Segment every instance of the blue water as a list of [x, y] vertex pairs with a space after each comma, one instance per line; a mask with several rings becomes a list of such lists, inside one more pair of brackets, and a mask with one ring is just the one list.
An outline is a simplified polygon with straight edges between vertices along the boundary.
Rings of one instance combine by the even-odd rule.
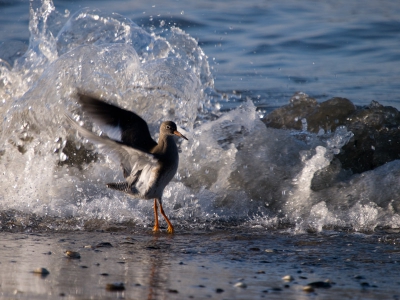
[[[221, 104], [223, 109], [229, 109], [247, 97], [251, 98], [259, 108], [271, 109], [287, 103], [291, 95], [296, 91], [302, 91], [322, 101], [335, 96], [345, 97], [360, 105], [368, 104], [372, 100], [400, 108], [399, 82], [400, 78], [400, 6], [397, 1], [390, 0], [376, 1], [315, 1], [311, 0], [299, 1], [167, 1], [131, 1], [127, 0], [105, 1], [65, 1], [55, 0], [54, 4], [59, 12], [72, 14], [83, 7], [97, 8], [105, 12], [116, 12], [132, 20], [149, 31], [159, 32], [164, 28], [174, 25], [184, 30], [197, 40], [207, 56], [215, 82], [216, 90], [231, 95], [230, 102]], [[25, 0], [0, 1], [0, 58], [3, 48], [12, 41], [21, 41], [27, 45], [29, 38], [28, 24], [29, 16], [29, 2]], [[166, 24], [160, 27], [161, 22]]]
[[[2, 244], [0, 255], [2, 296], [6, 297], [52, 299], [57, 295], [78, 299], [97, 298], [112, 299], [119, 295], [105, 290], [106, 283], [120, 281], [125, 283], [126, 291], [121, 297], [157, 299], [207, 298], [258, 299], [300, 299], [398, 299], [398, 279], [400, 211], [400, 159], [360, 174], [346, 173], [346, 177], [316, 191], [310, 188], [315, 174], [328, 166], [353, 134], [343, 127], [323, 135], [270, 128], [260, 121], [259, 114], [287, 103], [295, 91], [302, 91], [322, 101], [335, 96], [345, 97], [360, 105], [368, 105], [372, 99], [399, 108], [400, 6], [396, 1], [208, 1], [53, 1], [30, 1], [35, 11], [29, 12], [29, 0], [0, 1], [0, 162], [0, 229]], [[80, 121], [83, 126], [97, 133], [101, 131], [82, 115], [75, 97], [77, 89], [93, 91], [106, 100], [135, 111], [149, 122], [151, 132], [164, 119], [174, 120], [189, 140], [179, 142], [180, 162], [177, 174], [163, 192], [163, 206], [176, 231], [176, 235], [166, 235], [163, 221], [161, 234], [151, 235], [154, 222], [152, 204], [106, 188], [105, 183], [121, 181], [120, 165], [81, 137], [65, 123], [65, 113]], [[303, 285], [328, 279], [332, 284], [330, 289], [317, 289], [309, 295], [303, 292]], [[79, 250], [82, 260], [62, 260], [65, 250]], [[47, 278], [35, 277], [29, 272], [39, 267], [47, 267], [51, 273]], [[114, 247], [97, 249], [89, 246], [111, 241]], [[294, 282], [281, 281], [284, 275], [293, 275]], [[247, 289], [239, 289], [234, 285], [239, 281], [247, 284]], [[79, 161], [83, 153], [90, 153], [88, 161]], [[110, 273], [108, 277], [100, 276], [100, 272]]]

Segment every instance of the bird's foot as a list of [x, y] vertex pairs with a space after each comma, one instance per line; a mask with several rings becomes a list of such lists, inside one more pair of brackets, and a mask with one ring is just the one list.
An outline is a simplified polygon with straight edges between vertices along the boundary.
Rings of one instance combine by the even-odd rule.
[[167, 233], [172, 234], [174, 233], [174, 229], [173, 226], [168, 226], [167, 231]]
[[156, 225], [154, 226], [152, 231], [154, 232], [152, 233], [159, 233], [160, 229], [159, 230], [159, 226]]

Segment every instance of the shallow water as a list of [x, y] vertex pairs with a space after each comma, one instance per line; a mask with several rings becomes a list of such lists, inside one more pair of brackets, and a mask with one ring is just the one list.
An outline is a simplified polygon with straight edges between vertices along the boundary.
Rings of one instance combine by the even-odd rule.
[[[3, 244], [1, 251], [1, 296], [5, 298], [30, 299], [85, 299], [90, 298], [113, 299], [117, 298], [132, 299], [274, 299], [370, 299], [395, 299], [399, 297], [400, 283], [397, 270], [400, 259], [399, 234], [382, 232], [370, 235], [335, 232], [316, 234], [293, 235], [285, 232], [270, 232], [237, 228], [232, 230], [196, 231], [186, 231], [174, 236], [164, 234], [154, 235], [147, 231], [115, 232], [36, 233], [32, 234], [12, 233], [0, 233]], [[303, 292], [304, 285], [328, 280], [330, 287], [315, 288], [313, 292]], [[110, 283], [124, 283], [125, 291], [107, 291], [106, 286]], [[65, 256], [65, 250], [79, 251], [81, 259], [70, 259]], [[45, 277], [31, 272], [41, 267], [45, 268], [51, 273]], [[290, 274], [294, 280], [286, 282], [281, 278]], [[240, 281], [247, 287], [235, 287]]]

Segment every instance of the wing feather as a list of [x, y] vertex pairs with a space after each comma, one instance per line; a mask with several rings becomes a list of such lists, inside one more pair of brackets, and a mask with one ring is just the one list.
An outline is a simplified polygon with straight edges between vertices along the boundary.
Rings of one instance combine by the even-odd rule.
[[90, 131], [82, 127], [69, 116], [70, 115], [65, 114], [67, 120], [69, 124], [79, 132], [82, 136], [98, 146], [99, 149], [102, 153], [110, 155], [113, 159], [121, 163], [126, 171], [129, 173], [136, 172], [141, 170], [147, 165], [157, 165], [157, 160], [153, 154], [142, 151], [138, 149], [133, 148], [129, 145], [127, 145], [122, 142], [116, 141], [108, 138], [102, 137], [96, 135]]
[[111, 132], [121, 141], [125, 144], [137, 149], [148, 152], [158, 144], [152, 139], [152, 138], [146, 121], [133, 112], [121, 108], [90, 96], [82, 94], [78, 94], [78, 100], [82, 107], [83, 111], [89, 115], [96, 123]]

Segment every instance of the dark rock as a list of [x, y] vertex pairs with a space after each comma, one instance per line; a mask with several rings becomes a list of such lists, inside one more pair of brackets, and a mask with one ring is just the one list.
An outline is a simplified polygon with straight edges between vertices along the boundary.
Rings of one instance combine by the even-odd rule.
[[217, 288], [216, 291], [216, 293], [222, 293], [225, 291], [223, 289], [219, 288]]
[[313, 288], [330, 288], [332, 286], [330, 282], [326, 281], [315, 281], [317, 282], [313, 282], [308, 284], [307, 285]]
[[[269, 127], [285, 129], [304, 130], [313, 133], [326, 132], [335, 131], [338, 126], [346, 126], [354, 135], [337, 156], [343, 170], [350, 170], [354, 173], [361, 173], [378, 167], [386, 163], [400, 158], [400, 112], [395, 108], [388, 106], [384, 106], [373, 100], [369, 106], [357, 107], [348, 99], [336, 97], [318, 104], [316, 100], [303, 93], [296, 93], [290, 100], [289, 104], [278, 108], [265, 116], [262, 121]], [[335, 163], [324, 170], [319, 170], [320, 179], [313, 182], [313, 190], [321, 190], [327, 183], [329, 187], [334, 178], [347, 175], [338, 173], [338, 164]]]
[[355, 105], [348, 99], [337, 97], [333, 98], [321, 103], [317, 103], [315, 99], [310, 97], [306, 94], [299, 92], [290, 98], [290, 102], [288, 105], [280, 107], [264, 117], [263, 122], [270, 127], [288, 129], [303, 130], [305, 123], [301, 121], [305, 119], [307, 123], [307, 131], [317, 133], [322, 129], [326, 132], [335, 130], [335, 129], [346, 121], [347, 117], [356, 111]]
[[38, 268], [34, 270], [33, 273], [36, 274], [43, 275], [47, 275], [51, 273], [45, 268]]
[[367, 282], [362, 282], [360, 285], [363, 287], [370, 287], [370, 284]]
[[121, 291], [125, 290], [125, 288], [124, 283], [120, 282], [116, 282], [116, 283], [107, 284], [106, 286], [106, 290], [111, 291]]
[[111, 243], [107, 242], [102, 242], [98, 244], [97, 243], [96, 248], [109, 248], [113, 247]]
[[179, 292], [177, 290], [173, 289], [169, 289], [167, 290], [169, 293], [173, 293], [177, 294]]

